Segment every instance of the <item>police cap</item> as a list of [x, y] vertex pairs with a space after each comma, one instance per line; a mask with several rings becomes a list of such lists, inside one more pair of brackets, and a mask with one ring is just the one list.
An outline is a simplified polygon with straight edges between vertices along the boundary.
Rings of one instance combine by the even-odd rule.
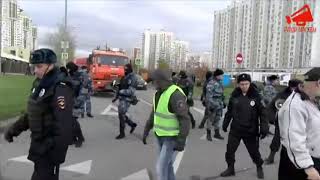
[[251, 82], [251, 76], [248, 74], [242, 73], [244, 74], [240, 74], [237, 79], [237, 83], [240, 83], [242, 81], [247, 81]]
[[304, 76], [305, 76], [305, 81], [316, 81], [320, 80], [320, 67], [315, 67], [313, 68], [307, 72]]
[[43, 48], [41, 49], [35, 50], [35, 51], [31, 53], [30, 60], [30, 64], [55, 64], [57, 61], [57, 57], [55, 53], [50, 49]]

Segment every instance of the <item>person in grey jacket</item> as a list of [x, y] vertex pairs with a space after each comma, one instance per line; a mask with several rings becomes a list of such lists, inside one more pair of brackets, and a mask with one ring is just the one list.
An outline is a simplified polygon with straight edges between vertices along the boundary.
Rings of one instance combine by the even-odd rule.
[[320, 95], [320, 66], [312, 69], [305, 74], [304, 88], [300, 87], [291, 94], [280, 109], [278, 113], [281, 140], [282, 148], [280, 158], [278, 180], [284, 180], [290, 179], [297, 180], [302, 180], [307, 179], [316, 180], [320, 180], [320, 145], [320, 112], [315, 98]]

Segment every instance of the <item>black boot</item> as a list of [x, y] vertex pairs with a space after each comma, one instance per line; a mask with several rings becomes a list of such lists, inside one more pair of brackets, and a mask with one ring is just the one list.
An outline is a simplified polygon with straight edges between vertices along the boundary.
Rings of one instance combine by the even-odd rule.
[[216, 129], [215, 132], [214, 138], [221, 140], [225, 140], [224, 139], [220, 134], [219, 129]]
[[131, 127], [130, 134], [132, 134], [135, 130], [137, 126], [137, 124], [133, 124]]
[[212, 141], [211, 130], [207, 129], [207, 139], [208, 141]]
[[264, 174], [262, 166], [258, 166], [257, 169], [257, 175], [258, 179], [264, 179]]
[[204, 124], [206, 124], [202, 121], [198, 128], [201, 129], [205, 128], [204, 127]]
[[225, 171], [220, 174], [221, 177], [224, 177], [235, 176], [235, 172], [234, 165], [228, 165], [228, 167]]
[[94, 117], [91, 113], [87, 113], [87, 117], [93, 118]]
[[274, 159], [276, 152], [272, 151], [271, 151], [268, 158], [266, 159], [265, 160], [265, 164], [268, 165], [273, 164], [274, 163]]
[[118, 140], [125, 138], [125, 134], [124, 133], [120, 133], [116, 138]]
[[196, 123], [194, 119], [192, 122], [191, 120], [192, 125], [192, 129], [194, 129], [196, 125]]

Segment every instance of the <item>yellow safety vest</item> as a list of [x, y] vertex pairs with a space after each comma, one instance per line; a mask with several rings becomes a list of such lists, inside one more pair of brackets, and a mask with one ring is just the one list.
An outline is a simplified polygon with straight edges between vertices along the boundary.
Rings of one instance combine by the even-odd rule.
[[168, 89], [163, 92], [159, 99], [158, 104], [156, 110], [155, 107], [155, 97], [153, 98], [154, 110], [154, 128], [153, 128], [157, 136], [178, 136], [179, 132], [179, 123], [177, 118], [176, 115], [170, 112], [168, 107], [169, 105], [169, 101], [172, 94], [177, 90], [178, 90], [184, 95], [185, 95], [182, 89], [179, 87], [175, 85], [171, 85]]

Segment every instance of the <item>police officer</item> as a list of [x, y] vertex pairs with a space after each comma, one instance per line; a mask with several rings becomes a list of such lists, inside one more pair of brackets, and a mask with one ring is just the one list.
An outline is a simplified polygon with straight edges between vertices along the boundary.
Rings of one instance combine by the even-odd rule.
[[146, 144], [149, 131], [153, 128], [158, 143], [159, 149], [159, 155], [156, 166], [157, 178], [159, 180], [175, 180], [175, 175], [173, 165], [175, 158], [175, 151], [183, 151], [186, 143], [186, 139], [189, 133], [190, 125], [190, 117], [188, 114], [188, 106], [186, 103], [187, 98], [182, 89], [172, 83], [170, 73], [165, 70], [157, 69], [151, 74], [151, 78], [157, 90], [155, 94], [154, 99], [153, 109], [150, 115], [149, 119], [146, 123], [143, 138], [143, 143]]
[[[203, 86], [201, 98], [202, 103], [204, 107], [206, 107], [205, 101], [206, 93], [206, 88], [208, 83], [211, 79], [213, 75], [212, 71], [207, 71], [206, 75], [206, 79]], [[207, 119], [208, 119], [208, 108], [205, 108], [205, 112], [204, 116], [199, 126], [199, 129], [203, 129]]]
[[213, 124], [215, 132], [214, 137], [215, 138], [221, 140], [225, 139], [220, 135], [220, 133], [221, 119], [224, 106], [224, 88], [222, 82], [224, 72], [220, 69], [216, 69], [213, 74], [213, 76], [208, 83], [206, 87], [206, 98], [205, 102], [206, 104], [206, 108], [208, 108], [207, 132], [207, 139], [208, 141], [212, 141], [211, 130]]
[[173, 84], [177, 84], [179, 80], [178, 76], [177, 78], [177, 73], [176, 72], [172, 72], [172, 80]]
[[320, 67], [315, 67], [306, 73], [303, 90], [300, 86], [295, 92], [290, 95], [278, 112], [279, 124], [282, 148], [280, 157], [280, 161], [278, 175], [278, 180], [288, 180], [286, 179], [295, 180], [320, 180], [320, 135], [320, 112], [317, 106], [316, 97], [320, 95]]
[[71, 77], [74, 91], [75, 97], [74, 96], [73, 116], [73, 131], [74, 137], [73, 142], [75, 145], [75, 147], [81, 147], [85, 139], [82, 132], [80, 124], [78, 121], [79, 116], [80, 118], [81, 112], [81, 105], [82, 105], [84, 101], [83, 96], [81, 96], [81, 91], [82, 87], [83, 77], [81, 73], [78, 69], [78, 67], [75, 63], [71, 62], [68, 62], [66, 66], [67, 70], [68, 69], [70, 77]]
[[130, 133], [133, 133], [135, 129], [138, 125], [132, 121], [126, 114], [127, 113], [131, 103], [132, 103], [133, 98], [135, 98], [135, 94], [136, 86], [137, 82], [136, 77], [133, 71], [131, 64], [126, 64], [124, 68], [125, 72], [125, 76], [120, 80], [119, 90], [117, 94], [117, 98], [113, 99], [112, 102], [115, 102], [119, 97], [118, 114], [118, 115], [120, 123], [120, 134], [115, 138], [118, 139], [123, 139], [125, 136], [125, 124], [127, 123], [131, 128]]
[[30, 63], [34, 65], [36, 78], [33, 84], [32, 91], [28, 100], [26, 113], [23, 114], [13, 125], [9, 126], [7, 131], [5, 133], [5, 139], [9, 142], [13, 142], [13, 137], [19, 136], [21, 132], [25, 131], [29, 129], [31, 132], [31, 142], [28, 159], [34, 162], [34, 171], [31, 180], [59, 180], [59, 167], [65, 160], [68, 147], [72, 141], [72, 134], [70, 133], [72, 128], [72, 118], [73, 96], [72, 84], [62, 72], [54, 65], [57, 61], [56, 53], [49, 49], [40, 49], [34, 51], [31, 55]]
[[190, 117], [192, 126], [192, 129], [194, 129], [196, 125], [195, 119], [190, 111], [190, 106], [191, 108], [194, 104], [192, 97], [193, 95], [193, 90], [194, 84], [192, 80], [192, 79], [187, 76], [185, 71], [180, 71], [179, 73], [179, 77], [180, 77], [177, 83], [177, 84], [184, 92], [187, 97], [187, 103], [189, 107], [188, 113]]
[[223, 129], [226, 133], [229, 125], [232, 120], [227, 146], [227, 150], [225, 155], [226, 161], [228, 165], [228, 169], [221, 173], [221, 177], [234, 176], [235, 174], [234, 166], [235, 160], [235, 153], [242, 139], [253, 161], [257, 167], [257, 175], [259, 179], [263, 179], [264, 175], [262, 167], [263, 161], [260, 154], [259, 149], [259, 136], [261, 139], [265, 138], [268, 132], [268, 122], [266, 117], [264, 108], [261, 102], [261, 97], [259, 93], [251, 84], [251, 79], [250, 75], [246, 74], [240, 74], [237, 80], [239, 86], [233, 91], [229, 101], [227, 113], [226, 112], [223, 124]]
[[82, 66], [81, 69], [83, 83], [82, 81], [82, 87], [80, 91], [80, 96], [83, 96], [83, 102], [81, 106], [81, 116], [83, 119], [84, 115], [84, 112], [86, 112], [88, 117], [93, 118], [92, 114], [91, 113], [91, 95], [93, 92], [92, 84], [92, 80], [88, 73], [88, 70], [86, 66]]
[[279, 93], [277, 95], [271, 102], [267, 108], [267, 112], [268, 121], [271, 123], [275, 125], [275, 133], [273, 137], [272, 142], [270, 145], [270, 153], [267, 159], [265, 160], [265, 164], [273, 164], [274, 162], [274, 158], [275, 154], [279, 151], [280, 147], [280, 136], [278, 118], [277, 113], [285, 101], [298, 86], [303, 84], [303, 82], [297, 79], [294, 79], [289, 81], [289, 86]]
[[268, 82], [267, 80], [266, 87], [265, 85], [262, 95], [263, 93], [263, 102], [262, 100], [264, 107], [270, 106], [269, 105], [274, 97], [278, 94], [277, 90], [276, 90], [275, 86], [279, 84], [279, 77], [276, 75], [272, 75], [268, 77]]

